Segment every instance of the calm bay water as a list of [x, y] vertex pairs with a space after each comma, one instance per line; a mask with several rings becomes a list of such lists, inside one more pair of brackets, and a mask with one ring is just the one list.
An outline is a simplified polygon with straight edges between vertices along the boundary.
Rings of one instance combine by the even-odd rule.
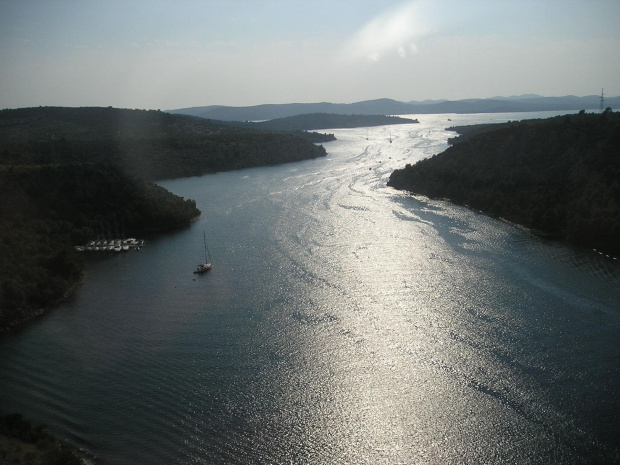
[[[421, 124], [333, 131], [339, 140], [326, 144], [328, 156], [320, 160], [161, 182], [170, 191], [196, 200], [204, 215], [187, 230], [150, 237], [143, 251], [95, 259], [77, 293], [58, 309], [0, 341], [0, 410], [19, 411], [81, 447], [96, 464], [331, 463], [620, 463], [620, 268], [618, 260], [542, 241], [523, 230], [448, 203], [411, 197], [384, 186], [392, 170], [446, 149], [446, 126], [549, 116], [550, 114], [419, 115]], [[205, 230], [215, 268], [204, 276], [191, 274], [203, 257], [202, 233]]]

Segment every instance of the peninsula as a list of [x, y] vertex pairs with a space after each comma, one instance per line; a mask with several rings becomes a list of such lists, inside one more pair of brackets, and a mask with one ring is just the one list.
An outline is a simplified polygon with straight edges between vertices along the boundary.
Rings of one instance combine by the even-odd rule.
[[80, 281], [85, 264], [83, 256], [74, 247], [114, 232], [123, 231], [125, 237], [137, 237], [146, 232], [184, 227], [200, 214], [194, 200], [178, 197], [152, 182], [161, 179], [200, 175], [213, 172], [296, 161], [325, 156], [325, 149], [301, 135], [236, 127], [189, 116], [173, 115], [164, 112], [107, 108], [79, 108], [42, 107], [0, 111], [0, 258], [0, 331], [31, 318], [60, 300]]
[[281, 131], [302, 131], [322, 129], [345, 128], [370, 127], [385, 125], [408, 124], [415, 124], [420, 122], [416, 119], [406, 118], [402, 117], [385, 115], [353, 115], [326, 113], [311, 113], [278, 118], [266, 121], [241, 123], [231, 123], [264, 130]]
[[608, 109], [602, 113], [566, 115], [542, 120], [529, 120], [498, 125], [488, 125], [452, 128], [463, 136], [452, 140], [453, 146], [440, 154], [393, 172], [388, 182], [388, 186], [433, 198], [442, 198], [525, 226], [547, 237], [566, 241], [577, 246], [594, 248], [616, 256], [620, 255], [620, 128], [620, 115]]

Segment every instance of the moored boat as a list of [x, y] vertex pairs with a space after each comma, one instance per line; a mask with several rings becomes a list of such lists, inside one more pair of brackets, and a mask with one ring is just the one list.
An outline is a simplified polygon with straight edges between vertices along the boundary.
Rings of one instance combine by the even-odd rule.
[[212, 267], [210, 256], [210, 253], [207, 246], [206, 241], [206, 236], [204, 232], [203, 231], [203, 236], [205, 255], [205, 263], [198, 265], [197, 268], [192, 272], [195, 274], [201, 274], [209, 271]]

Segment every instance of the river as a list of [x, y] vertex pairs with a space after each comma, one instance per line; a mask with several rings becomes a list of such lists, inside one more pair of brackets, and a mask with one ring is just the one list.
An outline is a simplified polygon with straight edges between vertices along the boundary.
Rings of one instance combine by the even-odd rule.
[[[620, 463], [620, 267], [617, 259], [539, 239], [525, 230], [448, 203], [413, 197], [385, 186], [391, 171], [447, 149], [448, 126], [549, 116], [553, 113], [470, 115], [417, 115], [421, 124], [333, 130], [338, 140], [325, 144], [328, 157], [304, 162], [165, 181], [159, 184], [179, 195], [196, 200], [203, 216], [186, 230], [151, 236], [142, 251], [92, 259], [83, 284], [71, 298], [49, 314], [0, 339], [0, 411], [18, 411], [80, 447], [94, 464], [279, 464]], [[191, 272], [203, 259], [203, 231], [213, 260], [213, 270], [197, 276]]]

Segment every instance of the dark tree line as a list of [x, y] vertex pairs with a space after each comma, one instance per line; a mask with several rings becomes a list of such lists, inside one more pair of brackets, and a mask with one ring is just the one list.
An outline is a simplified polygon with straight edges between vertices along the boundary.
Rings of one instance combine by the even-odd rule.
[[391, 176], [387, 185], [434, 198], [444, 198], [529, 227], [554, 238], [565, 240], [579, 246], [590, 247], [620, 255], [620, 133], [620, 116], [609, 109], [602, 114], [588, 114], [584, 112], [549, 119], [518, 122], [500, 125], [498, 129], [478, 127], [466, 134], [466, 138], [443, 153], [396, 171]]
[[40, 141], [16, 144], [5, 144], [0, 153], [0, 160], [5, 160], [14, 165], [32, 164], [37, 165], [44, 165], [74, 163], [104, 163], [119, 167], [146, 180], [157, 180], [200, 175], [208, 173], [298, 161], [325, 156], [325, 149], [312, 143], [308, 139], [291, 134], [269, 133], [249, 131], [227, 131], [206, 136], [186, 135], [163, 135], [147, 139], [104, 139], [82, 140], [75, 138], [64, 137], [59, 140]]

